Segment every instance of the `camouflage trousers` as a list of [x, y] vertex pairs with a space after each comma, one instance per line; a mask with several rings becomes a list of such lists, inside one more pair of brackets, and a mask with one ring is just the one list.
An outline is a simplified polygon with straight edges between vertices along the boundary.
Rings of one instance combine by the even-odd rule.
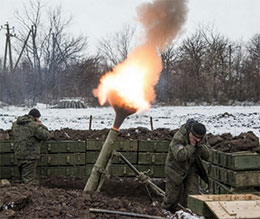
[[187, 207], [187, 203], [188, 195], [192, 195], [199, 194], [198, 176], [196, 172], [192, 170], [186, 177], [181, 184], [177, 185], [176, 185], [168, 178], [166, 173], [166, 191], [162, 207], [165, 209], [170, 211], [174, 213], [175, 211], [179, 210], [178, 203], [180, 203], [183, 207]]
[[36, 185], [39, 185], [39, 182], [37, 177], [36, 170], [37, 160], [17, 160], [17, 164], [20, 177], [22, 179], [23, 183], [28, 184], [28, 183]]

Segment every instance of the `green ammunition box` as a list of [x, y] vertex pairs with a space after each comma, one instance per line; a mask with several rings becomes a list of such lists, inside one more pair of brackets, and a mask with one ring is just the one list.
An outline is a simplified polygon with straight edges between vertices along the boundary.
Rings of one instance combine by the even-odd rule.
[[188, 208], [192, 210], [192, 212], [196, 213], [197, 215], [206, 217], [207, 218], [215, 218], [213, 214], [206, 205], [204, 201], [198, 198], [194, 195], [189, 195], [188, 198]]
[[100, 151], [105, 141], [103, 140], [87, 139], [86, 143], [86, 147], [87, 151]]
[[210, 151], [209, 162], [215, 164], [217, 164], [218, 166], [219, 162], [219, 154], [217, 150], [211, 149]]
[[79, 153], [82, 152], [82, 153], [86, 151], [85, 141], [58, 141], [60, 142], [52, 141], [46, 141], [48, 142], [43, 142], [41, 146], [41, 153], [70, 153], [75, 152]]
[[109, 172], [110, 172], [111, 176], [121, 176], [134, 177], [135, 175], [135, 173], [126, 165], [114, 164], [116, 165], [111, 165]]
[[[133, 164], [137, 164], [137, 156], [138, 158], [137, 152], [131, 151], [123, 151], [125, 152], [121, 152], [125, 158]], [[125, 163], [121, 158], [117, 156], [113, 156], [112, 163], [115, 164], [125, 164]]]
[[0, 154], [3, 153], [7, 153], [14, 152], [14, 142], [12, 141], [4, 141], [0, 140]]
[[168, 153], [159, 153], [145, 152], [147, 153], [143, 152], [139, 152], [138, 157], [138, 164], [147, 164], [160, 165], [164, 165], [165, 163], [166, 158], [167, 154]]
[[70, 165], [84, 165], [85, 163], [85, 153], [60, 153], [58, 154], [42, 154], [41, 153], [40, 158], [38, 161], [38, 166], [60, 166], [65, 165], [63, 166]]
[[213, 194], [256, 194], [259, 192], [253, 187], [244, 187], [238, 188], [226, 185], [218, 181], [211, 178], [210, 177], [211, 184], [213, 188]]
[[19, 177], [18, 168], [15, 166], [0, 166], [0, 179], [9, 179], [15, 177]]
[[169, 146], [170, 142], [168, 141], [151, 141], [145, 140], [141, 140], [140, 139], [138, 148], [139, 152], [166, 152], [167, 154]]
[[210, 177], [211, 177], [216, 180], [221, 182], [224, 184], [235, 187], [245, 187], [256, 186], [260, 186], [260, 170], [258, 171], [253, 170], [249, 171], [236, 171], [224, 168], [218, 166], [212, 165], [211, 168]]
[[[111, 165], [108, 171], [108, 174], [111, 176], [121, 176], [134, 177], [135, 175], [135, 174], [127, 165], [119, 164], [114, 164], [112, 165]], [[86, 176], [88, 176], [90, 175], [94, 164], [86, 164], [85, 167], [85, 172]]]
[[16, 161], [14, 153], [6, 153], [4, 154], [0, 154], [0, 166], [7, 166], [16, 165]]
[[[95, 163], [98, 157], [100, 152], [98, 151], [87, 151], [86, 154], [86, 163]], [[133, 164], [137, 164], [137, 152], [127, 151], [123, 152], [120, 152]], [[113, 164], [117, 164], [124, 163], [124, 162], [120, 157], [114, 156], [113, 155], [112, 162]]]
[[209, 188], [209, 193], [212, 194], [217, 194], [219, 193], [214, 190], [215, 188], [214, 180], [213, 179], [209, 177], [209, 181], [208, 188], [209, 186], [208, 190]]
[[211, 168], [209, 174], [210, 177], [217, 180], [220, 180], [220, 175], [218, 166], [214, 165], [211, 165]]
[[46, 176], [57, 176], [62, 177], [66, 176], [75, 177], [84, 177], [85, 175], [85, 165], [81, 166], [75, 166], [77, 167], [70, 166], [64, 167], [66, 166], [48, 167], [42, 167], [40, 170], [40, 174]]
[[148, 175], [147, 176], [155, 178], [163, 178], [165, 175], [164, 169], [164, 165], [158, 165], [160, 166], [154, 165], [138, 165], [138, 168], [137, 168], [140, 172], [144, 172]]
[[[116, 150], [121, 151], [137, 151], [138, 141], [132, 140], [117, 140], [114, 142], [114, 146]], [[104, 143], [104, 141], [102, 140], [96, 140], [88, 139], [87, 142], [87, 151], [100, 151]]]
[[203, 160], [202, 161], [202, 165], [203, 165], [205, 169], [207, 174], [209, 175], [209, 174], [211, 170], [211, 163], [207, 161]]
[[239, 152], [229, 153], [219, 152], [218, 151], [219, 157], [219, 165], [230, 169], [237, 170], [255, 170], [260, 169], [260, 158], [259, 154], [251, 152], [243, 151]]

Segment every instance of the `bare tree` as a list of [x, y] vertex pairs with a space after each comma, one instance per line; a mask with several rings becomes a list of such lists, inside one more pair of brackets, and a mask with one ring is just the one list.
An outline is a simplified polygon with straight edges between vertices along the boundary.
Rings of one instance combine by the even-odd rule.
[[176, 84], [178, 80], [177, 81], [176, 74], [176, 62], [177, 62], [179, 58], [178, 47], [173, 43], [169, 45], [168, 45], [165, 50], [164, 52], [161, 52], [161, 56], [163, 64], [163, 69], [160, 75], [160, 79], [157, 85], [156, 84], [157, 101], [162, 101], [167, 103], [171, 102], [174, 98], [175, 97], [174, 93], [176, 90]]
[[[57, 92], [56, 87], [58, 86], [57, 73], [66, 69], [70, 65], [78, 62], [83, 58], [82, 51], [87, 48], [87, 38], [83, 36], [74, 37], [68, 32], [71, 24], [72, 18], [64, 18], [61, 7], [53, 9], [43, 10], [40, 0], [35, 1], [31, 1], [28, 7], [24, 7], [23, 11], [16, 14], [20, 25], [18, 37], [20, 41], [17, 51], [24, 47], [24, 43], [29, 35], [31, 39], [27, 41], [25, 48], [25, 55], [22, 60], [25, 62], [30, 63], [34, 76], [34, 81], [30, 80], [30, 85], [34, 87], [32, 93], [34, 99], [41, 97], [47, 92], [41, 92], [44, 90], [50, 90], [53, 92]], [[42, 14], [46, 13], [47, 20], [41, 20]]]
[[101, 56], [105, 59], [107, 63], [106, 64], [110, 67], [112, 67], [125, 60], [127, 57], [129, 53], [133, 48], [133, 44], [134, 44], [133, 40], [135, 31], [135, 29], [130, 27], [129, 25], [125, 25], [122, 30], [113, 34], [108, 37], [101, 39], [97, 48]]
[[260, 90], [259, 86], [260, 82], [260, 34], [256, 34], [248, 43], [247, 48], [248, 55], [244, 63], [245, 80], [247, 84], [249, 90], [248, 93], [248, 98], [250, 98], [254, 100], [259, 100], [260, 98]]

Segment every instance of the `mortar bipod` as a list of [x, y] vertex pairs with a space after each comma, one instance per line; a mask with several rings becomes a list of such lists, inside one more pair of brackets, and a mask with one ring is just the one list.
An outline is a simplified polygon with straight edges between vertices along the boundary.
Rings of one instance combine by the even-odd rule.
[[160, 196], [164, 197], [165, 196], [165, 192], [151, 181], [150, 177], [149, 177], [143, 172], [141, 172], [134, 167], [131, 163], [122, 153], [117, 151], [113, 151], [113, 155], [120, 157], [133, 171], [137, 176], [139, 180], [146, 184], [148, 184], [153, 190], [154, 191]]
[[[148, 184], [159, 196], [163, 197], [165, 196], [165, 192], [150, 180], [152, 179], [146, 175], [145, 174], [144, 172], [141, 172], [135, 168], [127, 158], [120, 152], [114, 150], [112, 155], [120, 157], [133, 171], [142, 182], [146, 185]], [[186, 208], [179, 203], [177, 205], [184, 211], [190, 213], [188, 214], [194, 215], [192, 211], [190, 209]], [[150, 194], [148, 193], [150, 197], [151, 198]]]

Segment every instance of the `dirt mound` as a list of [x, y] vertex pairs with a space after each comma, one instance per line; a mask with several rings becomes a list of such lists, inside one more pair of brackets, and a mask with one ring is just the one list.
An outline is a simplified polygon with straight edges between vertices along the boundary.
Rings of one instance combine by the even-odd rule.
[[[101, 192], [88, 192], [86, 193], [82, 191], [87, 179], [80, 179], [72, 178], [68, 179], [60, 178], [41, 178], [40, 183], [40, 187], [29, 185], [18, 184], [13, 182], [11, 185], [0, 185], [0, 218], [24, 218], [28, 219], [39, 218], [131, 218], [115, 215], [91, 213], [88, 209], [94, 208], [150, 215], [159, 216], [165, 216], [164, 210], [159, 206], [152, 205], [148, 195], [143, 184], [127, 178], [114, 178], [107, 180], [103, 187]], [[159, 198], [155, 196], [155, 200]]]
[[209, 142], [212, 148], [220, 151], [227, 152], [249, 151], [260, 153], [259, 138], [252, 132], [248, 132], [246, 133], [241, 133], [240, 135], [233, 137], [230, 133], [226, 133], [218, 136], [210, 135], [208, 136]]
[[[260, 153], [259, 138], [252, 132], [246, 132], [234, 137], [229, 133], [225, 133], [221, 135], [216, 135], [208, 134], [208, 138], [210, 146], [214, 149], [219, 150], [225, 152], [250, 151], [256, 152]], [[138, 127], [139, 128], [121, 129], [117, 139], [134, 140], [160, 140], [171, 141], [172, 137], [176, 133], [178, 129], [173, 130], [162, 128], [156, 129], [152, 131], [146, 128]], [[54, 130], [53, 140], [59, 141], [60, 140], [77, 140], [96, 139], [100, 139], [105, 140], [106, 137], [110, 129], [94, 130], [81, 130], [63, 129], [61, 130]]]
[[[246, 132], [234, 137], [229, 133], [225, 133], [221, 135], [215, 135], [209, 134], [207, 135], [210, 145], [214, 149], [219, 150], [224, 152], [251, 151], [260, 153], [259, 138], [252, 132]], [[122, 129], [119, 134], [117, 138], [127, 140], [159, 140], [170, 141], [178, 129], [172, 130], [164, 128], [159, 128], [154, 130], [150, 130], [146, 128], [142, 127], [137, 127], [139, 128]], [[108, 133], [110, 129], [92, 130], [75, 130], [67, 128], [64, 129], [52, 131], [52, 140], [56, 141], [69, 140], [83, 140], [92, 139], [101, 140], [105, 140]], [[0, 140], [12, 139], [12, 135], [10, 130], [0, 130]]]
[[[137, 127], [139, 128], [121, 129], [117, 139], [134, 140], [165, 140], [170, 141], [172, 137], [175, 133], [178, 130], [172, 130], [164, 128], [162, 128], [156, 129], [152, 131], [146, 128], [142, 127]], [[96, 139], [105, 140], [106, 137], [110, 129], [94, 130], [74, 130], [70, 129], [66, 128], [68, 129], [55, 130], [53, 134], [53, 140], [59, 141], [60, 140], [79, 140]]]

